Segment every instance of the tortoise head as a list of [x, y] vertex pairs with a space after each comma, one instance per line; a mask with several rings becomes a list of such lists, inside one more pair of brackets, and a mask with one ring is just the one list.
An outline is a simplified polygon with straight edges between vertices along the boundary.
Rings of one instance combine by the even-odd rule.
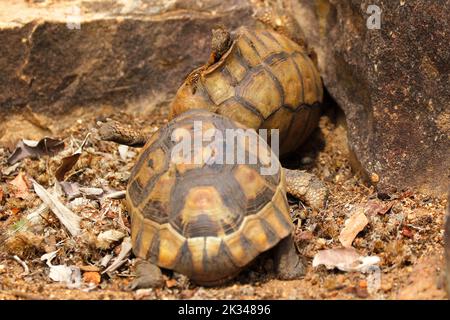
[[209, 64], [213, 64], [219, 61], [222, 56], [230, 49], [232, 42], [230, 32], [222, 25], [217, 25], [212, 29], [211, 50], [211, 54]]

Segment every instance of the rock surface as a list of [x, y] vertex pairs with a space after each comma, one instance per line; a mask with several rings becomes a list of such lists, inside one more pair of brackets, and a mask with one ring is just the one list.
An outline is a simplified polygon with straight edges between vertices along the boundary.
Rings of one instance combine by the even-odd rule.
[[252, 8], [247, 1], [234, 0], [225, 2], [214, 0], [203, 1], [187, 0], [164, 1], [160, 0], [82, 1], [8, 1], [2, 1], [0, 13], [0, 100], [0, 110], [5, 111], [29, 105], [32, 110], [48, 114], [65, 112], [73, 106], [86, 106], [102, 103], [124, 108], [131, 106], [144, 112], [161, 103], [167, 102], [190, 71], [203, 63], [208, 58], [211, 27], [216, 24], [222, 24], [230, 28], [235, 28], [246, 22], [251, 23]]
[[[444, 196], [449, 182], [450, 170], [450, 100], [449, 77], [450, 73], [449, 26], [450, 3], [445, 0], [430, 1], [422, 0], [401, 1], [301, 0], [291, 0], [286, 2], [302, 27], [309, 43], [318, 55], [321, 74], [325, 85], [332, 96], [343, 109], [347, 117], [349, 144], [364, 173], [378, 185], [378, 191], [387, 193], [404, 188]], [[381, 10], [381, 29], [367, 29], [366, 22], [373, 12], [367, 13], [369, 4], [376, 4]]]

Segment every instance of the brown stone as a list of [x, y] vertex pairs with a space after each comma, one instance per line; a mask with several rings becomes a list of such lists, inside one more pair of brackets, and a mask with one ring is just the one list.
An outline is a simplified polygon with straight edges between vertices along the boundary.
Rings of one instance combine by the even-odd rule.
[[[379, 1], [291, 0], [287, 2], [306, 35], [307, 41], [317, 54], [321, 73], [325, 86], [346, 114], [350, 147], [368, 178], [377, 176], [372, 180], [377, 186], [379, 191], [385, 193], [407, 188], [444, 197], [448, 185], [450, 172], [450, 91], [448, 85], [450, 72], [449, 21], [450, 4], [446, 0]], [[366, 22], [370, 15], [366, 11], [369, 4], [377, 4], [381, 10], [381, 29], [367, 29]]]
[[209, 55], [210, 36], [212, 25], [221, 24], [232, 29], [246, 23], [251, 23], [252, 8], [247, 1], [234, 0], [230, 1], [210, 0], [206, 1], [180, 0], [167, 2], [159, 0], [142, 1], [134, 0], [110, 1], [106, 0], [80, 1], [80, 24], [78, 29], [74, 2], [69, 0], [39, 2], [2, 0], [0, 15], [0, 112], [6, 113], [15, 108], [20, 109], [29, 105], [33, 111], [49, 114], [61, 114], [75, 106], [92, 106], [106, 104], [123, 109], [131, 106], [134, 111], [146, 112], [158, 105], [167, 103], [187, 75], [194, 67], [202, 65]]

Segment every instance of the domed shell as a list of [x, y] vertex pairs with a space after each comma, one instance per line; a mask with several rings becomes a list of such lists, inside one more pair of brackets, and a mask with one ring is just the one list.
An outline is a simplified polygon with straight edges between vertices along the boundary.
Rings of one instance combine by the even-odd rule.
[[[202, 110], [193, 110], [185, 113], [155, 133], [142, 150], [132, 171], [127, 190], [127, 201], [131, 217], [133, 250], [136, 256], [150, 261], [163, 268], [171, 269], [184, 274], [197, 283], [205, 285], [217, 284], [234, 276], [260, 253], [271, 248], [293, 231], [286, 196], [283, 171], [277, 158], [264, 141], [257, 136], [254, 130], [249, 130], [227, 118]], [[237, 133], [246, 133], [247, 138], [237, 139], [231, 144], [230, 135]], [[246, 163], [226, 156], [245, 155]], [[180, 148], [187, 141], [188, 149]]]
[[236, 33], [235, 39], [230, 48], [217, 63], [195, 70], [187, 79], [179, 89], [171, 107], [170, 119], [175, 117], [188, 109], [201, 108], [224, 115], [243, 124], [247, 127], [256, 129], [263, 128], [280, 130], [280, 153], [285, 154], [295, 150], [308, 136], [317, 125], [323, 94], [322, 83], [317, 69], [303, 48], [296, 43], [272, 30], [259, 29], [255, 30], [242, 26]]

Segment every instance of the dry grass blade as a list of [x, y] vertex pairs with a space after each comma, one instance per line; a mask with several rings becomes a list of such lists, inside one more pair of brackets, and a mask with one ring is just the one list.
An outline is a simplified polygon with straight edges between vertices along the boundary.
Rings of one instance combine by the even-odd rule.
[[33, 186], [36, 193], [41, 199], [45, 203], [46, 203], [59, 220], [65, 226], [72, 236], [77, 236], [80, 232], [80, 224], [81, 218], [71, 211], [71, 210], [64, 206], [62, 202], [55, 196], [51, 194], [43, 187], [33, 180]]

